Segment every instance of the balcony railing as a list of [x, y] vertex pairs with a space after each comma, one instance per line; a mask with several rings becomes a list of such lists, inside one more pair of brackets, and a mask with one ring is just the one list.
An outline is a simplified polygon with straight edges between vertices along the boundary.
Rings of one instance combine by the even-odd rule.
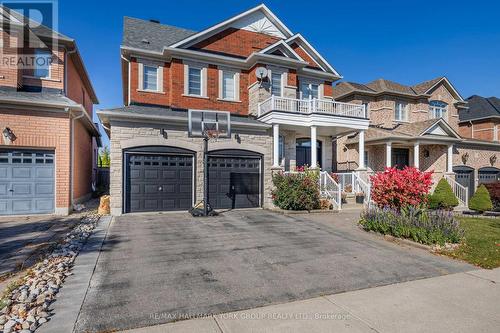
[[364, 105], [337, 102], [328, 100], [312, 99], [296, 99], [273, 96], [258, 104], [258, 115], [259, 117], [271, 111], [280, 111], [303, 114], [319, 113], [332, 115], [359, 118], [368, 118], [368, 115]]

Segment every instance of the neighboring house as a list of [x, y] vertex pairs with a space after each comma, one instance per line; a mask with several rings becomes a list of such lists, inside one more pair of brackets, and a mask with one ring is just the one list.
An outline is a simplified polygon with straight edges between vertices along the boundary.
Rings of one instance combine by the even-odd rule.
[[[332, 83], [341, 77], [302, 35], [292, 32], [264, 5], [260, 5], [199, 32], [128, 17], [124, 19], [123, 42], [121, 48], [124, 107], [97, 111], [110, 136], [111, 144], [110, 192], [112, 214], [143, 211], [186, 210], [203, 198], [203, 166], [202, 139], [188, 137], [188, 109], [230, 111], [233, 137], [209, 143], [209, 192], [211, 205], [216, 208], [271, 207], [272, 170], [294, 170], [297, 166], [306, 165], [332, 170], [332, 138], [354, 132], [368, 129], [369, 122], [363, 105], [333, 102]], [[265, 67], [269, 75], [261, 82], [256, 78], [257, 67]], [[240, 192], [233, 191], [236, 185]]]
[[[51, 59], [53, 60], [36, 62], [34, 67], [23, 66], [20, 62], [9, 63], [1, 61], [0, 68], [0, 215], [44, 213], [69, 214], [73, 204], [81, 202], [89, 198], [92, 191], [96, 155], [100, 138], [98, 130], [92, 119], [93, 113], [93, 104], [99, 103], [74, 40], [26, 18], [16, 12], [0, 6], [0, 19], [2, 23], [1, 37], [2, 43], [1, 53], [2, 59], [17, 59], [31, 54], [37, 59]], [[39, 45], [35, 48], [29, 48], [22, 32], [30, 32], [30, 38], [37, 38]]]
[[459, 113], [459, 133], [462, 137], [480, 140], [496, 142], [500, 142], [500, 137], [499, 133], [500, 129], [500, 98], [492, 97], [487, 98], [475, 95], [474, 95], [466, 99], [468, 103], [468, 109], [461, 110]]
[[[365, 84], [342, 82], [333, 87], [333, 97], [338, 101], [365, 105], [369, 111], [370, 127], [366, 132], [363, 151], [369, 172], [383, 171], [385, 167], [396, 166], [401, 168], [405, 166], [415, 166], [424, 171], [434, 171], [435, 182], [447, 174], [452, 175], [456, 173], [457, 182], [469, 188], [469, 196], [473, 193], [478, 183], [497, 179], [500, 171], [496, 159], [500, 149], [500, 144], [482, 140], [466, 139], [461, 136], [464, 132], [462, 118], [464, 114], [471, 115], [476, 113], [474, 104], [464, 100], [446, 77], [441, 77], [412, 86], [408, 86], [387, 80], [381, 79]], [[336, 138], [336, 166], [338, 171], [350, 171], [358, 168], [359, 142], [359, 135], [354, 134]]]

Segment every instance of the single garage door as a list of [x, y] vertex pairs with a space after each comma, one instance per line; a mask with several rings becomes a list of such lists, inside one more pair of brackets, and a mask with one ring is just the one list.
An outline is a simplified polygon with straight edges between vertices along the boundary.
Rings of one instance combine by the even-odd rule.
[[261, 156], [256, 153], [238, 150], [223, 150], [219, 151], [210, 152], [209, 159], [209, 202], [214, 209], [225, 209], [244, 208], [259, 207], [261, 198]]
[[490, 183], [492, 183], [500, 180], [500, 169], [493, 167], [483, 167], [485, 168], [481, 168], [478, 170], [478, 174], [479, 184]]
[[0, 150], [0, 215], [32, 214], [47, 213], [54, 213], [54, 208], [55, 185], [54, 178], [54, 151]]
[[125, 175], [125, 212], [171, 211], [178, 210], [187, 210], [192, 207], [193, 179], [193, 175], [194, 155], [177, 153], [183, 149], [173, 149], [173, 153], [159, 152], [155, 153], [141, 152], [127, 152], [125, 155], [126, 170]]

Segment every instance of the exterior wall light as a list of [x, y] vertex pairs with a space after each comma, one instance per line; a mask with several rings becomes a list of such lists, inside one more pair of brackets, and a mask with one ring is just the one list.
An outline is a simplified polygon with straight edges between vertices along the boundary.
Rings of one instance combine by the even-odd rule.
[[17, 138], [15, 134], [13, 132], [9, 127], [6, 127], [3, 131], [3, 135], [7, 144], [8, 144], [16, 140]]
[[430, 153], [428, 149], [425, 149], [423, 153], [424, 153], [424, 157], [427, 158], [430, 156]]
[[463, 154], [461, 158], [464, 165], [466, 164], [469, 158], [469, 154], [467, 152]]
[[166, 130], [162, 128], [161, 130], [160, 128], [160, 133], [164, 139], [168, 139], [168, 134]]
[[491, 166], [495, 166], [493, 165], [495, 164], [497, 159], [496, 155], [492, 155], [491, 157], [490, 155], [490, 162]]

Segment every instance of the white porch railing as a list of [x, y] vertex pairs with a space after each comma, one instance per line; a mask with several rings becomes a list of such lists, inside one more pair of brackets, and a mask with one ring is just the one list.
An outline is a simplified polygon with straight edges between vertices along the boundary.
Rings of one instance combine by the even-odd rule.
[[368, 180], [364, 180], [358, 172], [346, 172], [344, 173], [334, 173], [338, 178], [341, 192], [352, 193], [354, 194], [362, 192], [364, 195], [364, 203], [368, 206], [371, 202], [371, 184]]
[[448, 182], [452, 188], [453, 192], [457, 198], [460, 203], [460, 206], [464, 207], [468, 207], [468, 199], [469, 195], [468, 188], [460, 184], [454, 179], [450, 176], [445, 174], [445, 178]]
[[342, 116], [358, 118], [368, 118], [368, 116], [364, 105], [338, 102], [329, 100], [311, 99], [295, 99], [275, 96], [273, 95], [258, 105], [258, 115], [259, 117], [271, 111], [280, 111], [303, 114], [320, 113], [328, 114], [338, 116]]
[[329, 173], [325, 171], [320, 171], [320, 193], [323, 198], [329, 199], [333, 206], [339, 210], [341, 210], [342, 199], [342, 195], [341, 186], [333, 179]]

